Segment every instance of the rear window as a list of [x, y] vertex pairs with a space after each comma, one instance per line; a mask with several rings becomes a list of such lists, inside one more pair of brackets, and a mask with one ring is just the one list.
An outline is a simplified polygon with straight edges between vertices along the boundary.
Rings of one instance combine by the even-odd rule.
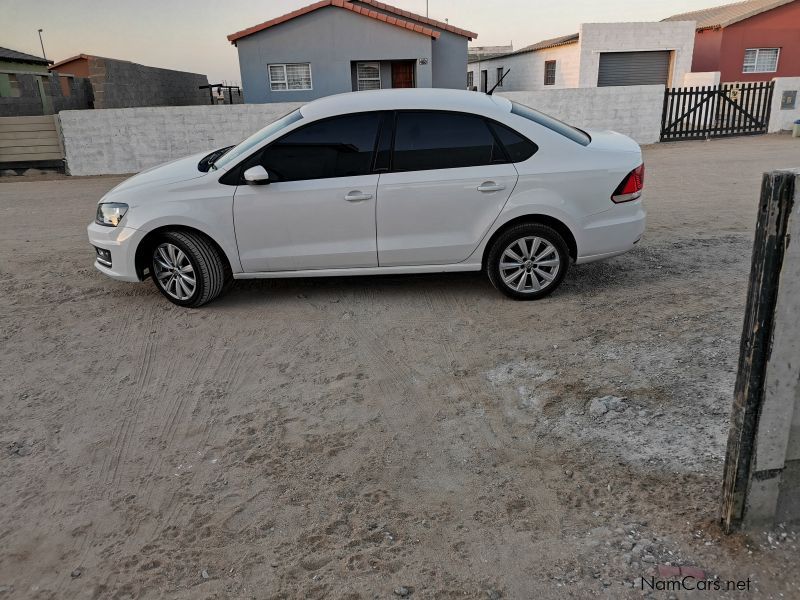
[[584, 132], [548, 115], [524, 105], [512, 101], [512, 113], [537, 123], [571, 140], [584, 146], [588, 146], [591, 141], [591, 137]]

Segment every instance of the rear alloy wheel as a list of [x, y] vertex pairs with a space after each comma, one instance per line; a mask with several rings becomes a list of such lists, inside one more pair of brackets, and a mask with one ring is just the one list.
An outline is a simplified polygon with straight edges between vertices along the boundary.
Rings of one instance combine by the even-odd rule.
[[487, 262], [487, 269], [490, 280], [494, 286], [506, 295], [517, 300], [534, 300], [544, 297], [556, 289], [565, 275], [569, 265], [569, 256], [566, 244], [561, 236], [550, 227], [539, 224], [522, 224], [513, 227], [499, 236], [491, 248]]
[[198, 307], [214, 299], [222, 293], [232, 277], [229, 266], [216, 247], [201, 235], [182, 231], [164, 233], [154, 245], [151, 256], [151, 274], [157, 288], [172, 302], [180, 306]]

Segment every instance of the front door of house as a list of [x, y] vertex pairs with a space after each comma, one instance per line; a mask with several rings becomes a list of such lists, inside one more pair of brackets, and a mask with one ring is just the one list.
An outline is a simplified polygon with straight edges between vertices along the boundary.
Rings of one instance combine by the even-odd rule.
[[407, 62], [393, 62], [391, 66], [392, 68], [392, 88], [414, 88], [414, 63], [406, 61]]

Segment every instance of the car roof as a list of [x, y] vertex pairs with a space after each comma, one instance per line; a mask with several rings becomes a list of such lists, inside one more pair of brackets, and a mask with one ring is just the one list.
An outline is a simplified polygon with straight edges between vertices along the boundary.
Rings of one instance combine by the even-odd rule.
[[511, 109], [511, 102], [504, 98], [466, 90], [415, 88], [411, 89], [396, 89], [353, 92], [329, 96], [310, 102], [300, 109], [304, 118], [317, 119], [344, 114], [369, 111], [414, 109], [421, 110], [442, 110], [489, 115], [500, 113], [508, 113]]

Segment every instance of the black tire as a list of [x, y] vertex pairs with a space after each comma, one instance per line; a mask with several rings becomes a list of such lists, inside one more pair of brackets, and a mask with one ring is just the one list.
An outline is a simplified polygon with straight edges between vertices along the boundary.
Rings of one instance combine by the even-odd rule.
[[[151, 276], [156, 287], [169, 301], [179, 306], [195, 308], [212, 301], [229, 288], [233, 278], [229, 264], [218, 248], [202, 234], [184, 231], [167, 231], [160, 235], [150, 249], [150, 266]], [[195, 283], [193, 290], [187, 297], [176, 297], [175, 293], [184, 295], [186, 290], [179, 290], [176, 286], [173, 291], [168, 290], [159, 275], [165, 275], [164, 263], [156, 264], [159, 258], [159, 250], [166, 245], [170, 245], [180, 250], [191, 265]]]
[[[568, 246], [559, 233], [549, 226], [533, 223], [524, 223], [510, 227], [496, 238], [489, 249], [486, 265], [487, 274], [492, 284], [505, 295], [515, 300], [537, 300], [550, 294], [559, 286], [569, 268], [570, 260]], [[527, 238], [539, 238], [550, 246], [539, 246], [540, 263], [534, 263], [531, 257], [522, 255], [522, 247], [516, 244]], [[501, 272], [501, 260], [508, 249], [525, 261], [518, 261], [506, 254], [507, 264], [519, 262], [523, 273], [517, 277], [510, 277], [520, 272], [517, 267], [505, 269], [506, 276], [512, 283], [507, 283]], [[524, 241], [528, 250], [533, 250], [534, 239]], [[554, 251], [544, 256], [540, 254], [550, 247]], [[553, 279], [549, 280], [544, 277], [553, 275]], [[522, 289], [517, 288], [522, 280]]]

